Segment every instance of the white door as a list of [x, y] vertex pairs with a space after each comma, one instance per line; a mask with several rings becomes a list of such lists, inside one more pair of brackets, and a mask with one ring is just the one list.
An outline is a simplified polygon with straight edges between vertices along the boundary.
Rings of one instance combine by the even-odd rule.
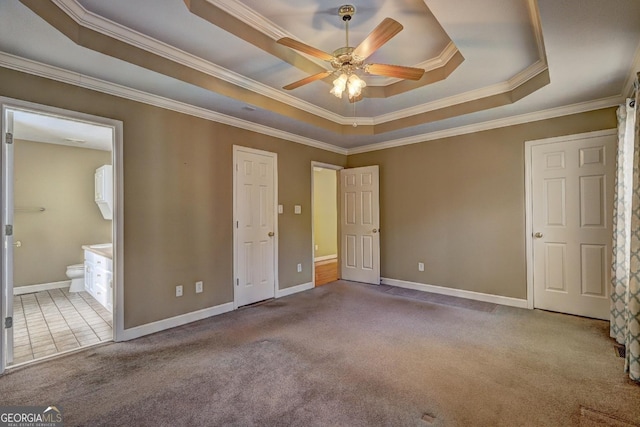
[[13, 361], [13, 328], [8, 322], [13, 316], [13, 246], [14, 241], [12, 232], [14, 207], [13, 198], [13, 112], [3, 107], [2, 114], [2, 194], [1, 209], [3, 242], [2, 253], [2, 336], [0, 367], [0, 372], [4, 371], [5, 367]]
[[612, 229], [613, 191], [616, 156], [616, 136], [599, 136], [531, 146], [531, 162], [534, 307], [554, 311], [601, 319], [609, 319], [609, 288]]
[[374, 284], [380, 284], [380, 248], [379, 197], [379, 170], [377, 165], [372, 166], [340, 170], [340, 187], [341, 209], [340, 221], [341, 229], [341, 279]]
[[276, 154], [242, 147], [234, 147], [234, 162], [235, 166], [234, 183], [235, 255], [235, 283], [234, 302], [237, 307], [275, 297], [276, 275], [276, 214], [276, 183], [277, 159]]

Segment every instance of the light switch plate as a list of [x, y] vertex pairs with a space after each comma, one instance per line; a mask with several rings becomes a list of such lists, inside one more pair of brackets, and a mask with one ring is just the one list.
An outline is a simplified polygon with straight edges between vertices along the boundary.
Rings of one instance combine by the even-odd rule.
[[181, 297], [183, 294], [183, 287], [182, 285], [178, 285], [177, 287], [176, 285], [176, 297]]
[[301, 214], [301, 206], [299, 205], [295, 205], [294, 208], [294, 213], [297, 214]]
[[283, 206], [284, 205], [280, 204], [278, 206], [278, 214], [283, 214]]
[[202, 293], [203, 291], [203, 281], [197, 281], [195, 284], [195, 292], [198, 293]]

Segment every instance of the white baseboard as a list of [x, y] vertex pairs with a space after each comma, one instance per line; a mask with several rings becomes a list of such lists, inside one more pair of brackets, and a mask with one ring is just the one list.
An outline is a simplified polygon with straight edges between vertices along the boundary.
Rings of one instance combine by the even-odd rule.
[[527, 299], [521, 299], [477, 292], [425, 284], [386, 278], [381, 278], [381, 284], [427, 292], [457, 297], [515, 307], [522, 308], [528, 308]]
[[123, 330], [122, 336], [118, 336], [118, 341], [126, 341], [182, 325], [235, 310], [232, 302], [211, 307], [177, 316], [143, 325]]
[[314, 288], [314, 286], [313, 282], [309, 282], [309, 283], [302, 284], [279, 290], [277, 290], [276, 294], [276, 298], [279, 298], [294, 294], [296, 293], [305, 291]]
[[13, 289], [13, 295], [19, 295], [38, 292], [48, 290], [67, 288], [69, 287], [71, 282], [69, 279], [65, 281], [54, 282], [48, 283], [31, 285], [15, 287]]
[[337, 254], [332, 254], [334, 255], [329, 255], [317, 257], [314, 258], [314, 262], [324, 261], [329, 260], [337, 259]]

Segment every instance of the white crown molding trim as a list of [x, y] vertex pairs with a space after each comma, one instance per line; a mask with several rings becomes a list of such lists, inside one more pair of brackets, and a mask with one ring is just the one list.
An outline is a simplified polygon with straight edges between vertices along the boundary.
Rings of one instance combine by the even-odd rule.
[[51, 0], [77, 23], [82, 26], [172, 61], [264, 96], [297, 108], [328, 120], [338, 123], [342, 120], [347, 120], [346, 124], [350, 123], [347, 119], [335, 113], [300, 99], [229, 70], [184, 51], [102, 17], [87, 10], [75, 0]]
[[279, 298], [291, 295], [297, 293], [315, 288], [313, 282], [310, 282], [302, 284], [283, 289], [278, 289], [276, 293], [276, 298]]
[[295, 38], [293, 35], [248, 7], [244, 4], [236, 0], [205, 0], [215, 6], [228, 12], [260, 32], [275, 40], [285, 37]]
[[[354, 117], [345, 117], [248, 78], [191, 54], [88, 11], [76, 0], [51, 0], [77, 23], [82, 26], [144, 50], [264, 96], [286, 104], [341, 125], [349, 125], [353, 123]], [[490, 96], [511, 90], [522, 83], [527, 75], [534, 76], [546, 68], [546, 61], [544, 57], [507, 81], [433, 102], [375, 117], [358, 119], [360, 125], [374, 125], [478, 99], [484, 96]], [[535, 5], [532, 17], [534, 31], [540, 31], [538, 39], [538, 49], [544, 51], [544, 47], [540, 46], [541, 33], [535, 0], [528, 0]], [[454, 55], [457, 51], [455, 44], [450, 43], [441, 55]], [[212, 5], [218, 2], [231, 4], [234, 0], [208, 0]], [[267, 26], [269, 21], [262, 18], [263, 24]]]
[[455, 95], [435, 101], [396, 111], [392, 113], [381, 115], [374, 117], [374, 123], [375, 125], [408, 117], [456, 105], [463, 104], [467, 102], [501, 94], [513, 90], [537, 75], [543, 72], [547, 69], [547, 64], [542, 61], [538, 61], [506, 81], [479, 89], [470, 91]]
[[56, 67], [23, 58], [0, 51], [0, 66], [38, 76], [85, 88], [181, 113], [275, 137], [343, 155], [357, 154], [429, 141], [499, 128], [606, 108], [624, 103], [625, 97], [621, 95], [597, 100], [499, 119], [447, 129], [350, 149], [343, 148], [338, 146], [255, 123], [177, 101], [83, 75]]
[[534, 112], [483, 122], [458, 127], [384, 142], [355, 148], [347, 150], [347, 155], [357, 154], [414, 144], [489, 130], [560, 117], [575, 114], [606, 108], [618, 105], [624, 102], [624, 97], [620, 95], [607, 98]]
[[502, 296], [446, 287], [432, 285], [406, 281], [387, 278], [381, 278], [381, 284], [427, 292], [463, 298], [519, 308], [528, 308], [526, 299], [522, 299]]
[[5, 53], [0, 52], [0, 66], [89, 89], [104, 93], [193, 116], [282, 139], [336, 153], [346, 155], [346, 149], [320, 141], [304, 137], [256, 123], [219, 113], [206, 109], [148, 93], [70, 71]]
[[233, 303], [231, 302], [188, 313], [181, 315], [161, 320], [147, 324], [123, 330], [122, 336], [117, 341], [126, 341], [165, 330], [183, 325], [210, 317], [226, 313], [234, 310]]
[[537, 0], [528, 0], [528, 3], [530, 18], [532, 24], [537, 47], [538, 51], [538, 56], [541, 61], [547, 64], [546, 50], [545, 47], [541, 20], [537, 2]]
[[69, 287], [71, 282], [69, 279], [65, 281], [53, 282], [49, 283], [29, 285], [25, 286], [19, 286], [13, 287], [13, 295], [19, 295], [38, 292], [48, 290], [67, 288]]

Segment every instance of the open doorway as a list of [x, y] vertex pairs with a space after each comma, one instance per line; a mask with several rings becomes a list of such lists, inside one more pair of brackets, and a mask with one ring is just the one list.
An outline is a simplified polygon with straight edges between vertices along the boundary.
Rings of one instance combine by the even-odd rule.
[[114, 244], [116, 210], [115, 206], [116, 192], [114, 169], [116, 134], [121, 132], [120, 125], [106, 124], [88, 120], [79, 113], [64, 114], [49, 108], [31, 108], [21, 105], [11, 106], [4, 104], [3, 109], [3, 139], [2, 174], [4, 239], [2, 292], [4, 325], [2, 347], [3, 369], [88, 346], [113, 340], [115, 311]]
[[337, 174], [340, 167], [313, 162], [312, 169], [313, 227], [314, 277], [314, 286], [320, 286], [335, 281], [339, 279], [338, 256], [338, 217]]

